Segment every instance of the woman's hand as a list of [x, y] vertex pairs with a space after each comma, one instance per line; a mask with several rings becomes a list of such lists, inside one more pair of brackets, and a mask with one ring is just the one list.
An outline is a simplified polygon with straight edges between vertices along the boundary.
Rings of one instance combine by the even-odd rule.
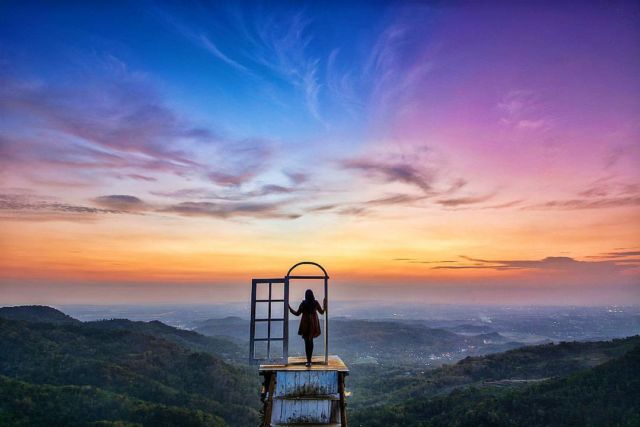
[[323, 310], [325, 310], [326, 312], [327, 306], [326, 296], [323, 300]]
[[301, 313], [293, 309], [292, 308], [288, 303], [288, 308], [291, 314], [293, 314], [295, 316], [299, 316], [300, 314]]

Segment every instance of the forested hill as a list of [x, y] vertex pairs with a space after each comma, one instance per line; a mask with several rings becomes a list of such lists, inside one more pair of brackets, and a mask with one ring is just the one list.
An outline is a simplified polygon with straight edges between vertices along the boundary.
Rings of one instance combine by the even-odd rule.
[[427, 374], [423, 380], [412, 385], [389, 393], [391, 402], [352, 411], [351, 424], [355, 426], [387, 427], [404, 426], [594, 426], [608, 425], [623, 426], [640, 426], [640, 336], [606, 342], [568, 343], [530, 347], [478, 358], [468, 358], [455, 365], [437, 369]]
[[47, 306], [32, 305], [30, 306], [0, 307], [0, 318], [3, 318], [11, 320], [21, 320], [29, 322], [41, 322], [59, 324], [77, 324], [82, 323], [78, 320], [73, 318], [58, 310]]
[[[223, 353], [233, 351], [236, 345], [152, 322], [107, 321], [101, 322], [58, 321], [65, 315], [52, 309], [13, 309], [0, 311], [0, 425], [46, 426], [57, 425], [86, 425], [99, 422], [106, 426], [116, 422], [153, 426], [185, 425], [202, 426], [248, 426], [258, 424], [259, 387], [257, 375], [245, 367], [227, 363], [216, 352], [216, 345], [221, 345]], [[20, 312], [19, 320], [6, 319]], [[36, 315], [29, 318], [28, 311]]]

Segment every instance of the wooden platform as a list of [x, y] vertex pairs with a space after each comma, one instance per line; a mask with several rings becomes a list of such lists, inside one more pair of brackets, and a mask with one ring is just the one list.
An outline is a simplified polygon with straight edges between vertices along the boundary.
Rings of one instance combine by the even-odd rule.
[[288, 364], [263, 364], [259, 366], [259, 372], [276, 371], [328, 371], [349, 372], [349, 370], [339, 356], [331, 355], [328, 359], [328, 364], [325, 366], [323, 357], [312, 357], [312, 367], [305, 367], [306, 359], [304, 356], [290, 357], [288, 359]]
[[264, 416], [262, 427], [310, 427], [314, 426], [347, 427], [345, 395], [345, 378], [349, 373], [348, 368], [338, 356], [329, 356], [328, 364], [324, 365], [324, 357], [314, 357], [312, 366], [305, 367], [306, 357], [288, 357], [289, 364], [264, 364], [259, 366], [259, 372], [263, 379], [261, 399], [264, 404], [263, 412]]

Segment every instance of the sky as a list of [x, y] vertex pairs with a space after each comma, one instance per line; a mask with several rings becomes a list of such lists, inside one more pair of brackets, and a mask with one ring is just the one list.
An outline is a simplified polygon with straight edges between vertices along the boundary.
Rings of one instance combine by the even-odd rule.
[[330, 273], [331, 299], [429, 304], [640, 305], [640, 4], [631, 1], [541, 2], [151, 2], [53, 2], [5, 1], [0, 3], [0, 304], [212, 303], [247, 300], [252, 277], [281, 277], [298, 260], [319, 261]]

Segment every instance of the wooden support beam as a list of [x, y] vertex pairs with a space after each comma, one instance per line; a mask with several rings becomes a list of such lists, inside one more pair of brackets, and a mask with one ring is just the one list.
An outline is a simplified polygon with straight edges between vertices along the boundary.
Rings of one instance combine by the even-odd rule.
[[344, 381], [346, 373], [344, 372], [339, 372], [339, 387], [340, 405], [340, 409], [341, 427], [347, 427], [346, 403], [345, 400], [345, 390]]

